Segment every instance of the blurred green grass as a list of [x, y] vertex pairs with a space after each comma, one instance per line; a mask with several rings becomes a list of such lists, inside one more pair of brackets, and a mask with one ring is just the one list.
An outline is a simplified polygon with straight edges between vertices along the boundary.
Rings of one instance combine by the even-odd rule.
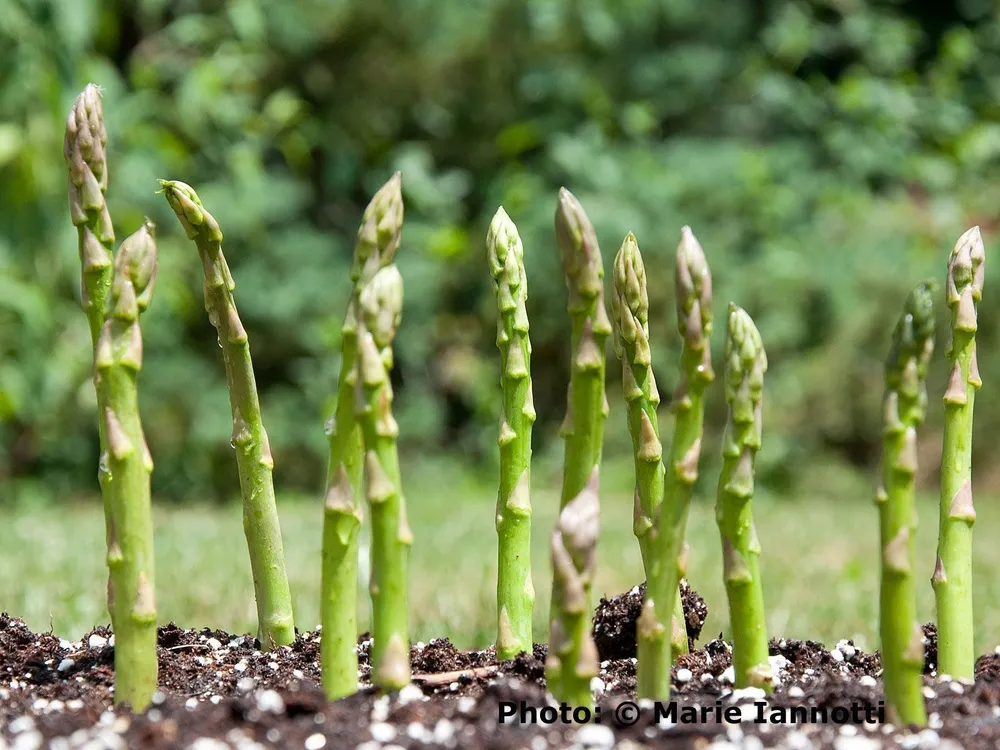
[[[877, 583], [877, 517], [864, 476], [847, 483], [817, 476], [813, 491], [793, 497], [760, 496], [755, 502], [770, 633], [832, 643], [850, 637], [863, 649], [876, 648]], [[492, 642], [496, 569], [493, 519], [495, 496], [489, 483], [453, 464], [425, 463], [406, 472], [409, 515], [416, 539], [411, 555], [413, 640], [447, 636], [462, 647], [486, 646]], [[8, 507], [8, 520], [0, 525], [0, 608], [24, 618], [35, 631], [52, 629], [62, 637], [78, 637], [95, 625], [109, 622], [104, 607], [103, 523], [99, 503], [88, 502], [59, 507]], [[254, 627], [252, 588], [238, 505], [159, 505], [155, 512], [159, 621], [245, 633]], [[622, 592], [642, 580], [640, 559], [631, 530], [631, 469], [623, 465], [605, 470], [596, 596]], [[297, 625], [311, 629], [318, 621], [320, 522], [319, 498], [283, 497], [280, 508]], [[704, 632], [705, 640], [728, 630], [718, 537], [714, 519], [711, 481], [705, 481], [696, 500], [689, 523], [690, 581], [709, 603], [709, 619]], [[1000, 533], [1000, 512], [991, 498], [979, 498], [975, 566], [977, 647], [980, 652], [994, 648], [1000, 628], [1000, 546], [991, 542]], [[536, 590], [536, 640], [545, 640], [550, 582], [547, 544], [558, 500], [556, 475], [541, 469], [534, 493], [533, 562]], [[919, 503], [921, 522], [917, 537], [919, 614], [923, 621], [934, 619], [933, 596], [929, 582], [934, 560], [937, 528], [936, 503], [932, 494], [923, 494]], [[367, 628], [367, 594], [360, 588], [361, 628]]]

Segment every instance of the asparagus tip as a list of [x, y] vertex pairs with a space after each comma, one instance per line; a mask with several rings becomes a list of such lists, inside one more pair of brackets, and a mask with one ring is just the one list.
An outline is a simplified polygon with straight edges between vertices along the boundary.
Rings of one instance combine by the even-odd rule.
[[379, 188], [366, 206], [358, 232], [351, 275], [355, 282], [372, 275], [380, 268], [387, 266], [392, 262], [400, 244], [404, 215], [404, 207], [401, 188], [403, 174], [398, 170]]
[[685, 225], [681, 231], [681, 239], [678, 246], [675, 259], [675, 290], [679, 331], [691, 348], [698, 350], [704, 347], [711, 334], [713, 317], [712, 312], [713, 299], [711, 274], [703, 249], [689, 226]]
[[644, 265], [635, 236], [630, 231], [624, 239], [614, 261], [611, 305], [614, 337], [614, 346], [616, 354], [620, 359], [625, 356], [625, 345], [635, 343], [641, 339], [644, 343], [643, 352], [639, 352], [641, 363], [648, 364], [648, 343], [645, 336], [640, 338], [639, 334], [648, 324], [648, 297]]
[[956, 243], [950, 255], [947, 268], [947, 304], [953, 307], [959, 304], [965, 287], [970, 287], [971, 300], [978, 303], [981, 299], [985, 274], [985, 250], [980, 229], [978, 225], [964, 232]]

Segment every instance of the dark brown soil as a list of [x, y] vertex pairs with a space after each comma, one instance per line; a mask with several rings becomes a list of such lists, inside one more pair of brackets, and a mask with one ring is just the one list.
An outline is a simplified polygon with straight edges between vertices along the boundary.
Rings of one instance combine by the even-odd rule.
[[[636, 657], [636, 623], [641, 612], [646, 586], [644, 582], [629, 591], [609, 599], [602, 598], [595, 613], [593, 631], [594, 638], [601, 660]], [[682, 580], [680, 584], [690, 650], [699, 638], [708, 613], [707, 605], [702, 597], [688, 585], [687, 580]]]
[[[646, 703], [633, 723], [635, 662], [631, 655], [605, 659], [593, 686], [600, 706], [600, 722], [586, 725], [500, 722], [504, 701], [541, 709], [547, 705], [544, 683], [545, 646], [498, 665], [492, 649], [462, 652], [444, 639], [415, 645], [411, 655], [416, 683], [393, 697], [377, 697], [368, 685], [368, 637], [359, 639], [361, 691], [350, 698], [328, 704], [318, 687], [318, 632], [301, 633], [293, 646], [262, 654], [253, 638], [209, 630], [184, 630], [172, 624], [159, 630], [160, 688], [150, 709], [137, 716], [124, 709], [112, 709], [113, 650], [108, 629], [98, 628], [74, 643], [29, 631], [21, 621], [2, 613], [0, 617], [0, 748], [136, 748], [249, 749], [263, 747], [365, 750], [440, 747], [481, 750], [540, 750], [570, 748], [595, 750], [657, 748], [712, 750], [783, 748], [790, 750], [876, 750], [880, 748], [992, 750], [1000, 746], [1000, 655], [990, 653], [978, 660], [975, 685], [925, 676], [930, 728], [910, 733], [883, 723], [806, 722], [793, 726], [757, 721], [759, 709], [766, 715], [793, 707], [828, 710], [868, 704], [877, 710], [882, 699], [879, 656], [861, 652], [846, 640], [829, 649], [818, 643], [783, 639], [771, 641], [771, 653], [780, 681], [763, 710], [752, 704], [764, 698], [758, 691], [731, 689], [731, 647], [719, 638], [681, 658], [674, 670], [676, 721], [656, 717]], [[603, 655], [634, 653], [634, 635], [622, 626], [618, 645], [607, 636], [616, 623], [608, 608], [623, 618], [634, 593], [603, 602], [596, 616]], [[682, 722], [693, 706], [738, 712], [729, 721]], [[936, 650], [936, 634], [929, 632], [928, 651]]]

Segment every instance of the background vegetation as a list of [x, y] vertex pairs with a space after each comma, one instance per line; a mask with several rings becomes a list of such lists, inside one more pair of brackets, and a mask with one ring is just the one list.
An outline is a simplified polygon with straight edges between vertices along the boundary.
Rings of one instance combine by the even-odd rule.
[[[671, 392], [679, 346], [672, 305], [671, 258], [682, 224], [690, 223], [706, 250], [715, 275], [717, 318], [733, 298], [755, 316], [771, 360], [760, 480], [776, 493], [807, 495], [829, 464], [871, 470], [878, 454], [881, 365], [891, 326], [907, 288], [928, 274], [943, 281], [946, 253], [963, 229], [981, 223], [990, 257], [1000, 206], [1000, 16], [988, 0], [939, 3], [848, 0], [469, 0], [452, 3], [410, 0], [0, 0], [0, 499], [57, 500], [96, 493], [97, 435], [86, 322], [78, 306], [78, 260], [67, 208], [60, 141], [72, 96], [90, 79], [103, 85], [110, 140], [110, 201], [120, 239], [149, 214], [160, 225], [161, 271], [156, 298], [144, 321], [147, 357], [141, 381], [143, 415], [157, 467], [152, 479], [157, 500], [229, 499], [237, 490], [224, 377], [216, 342], [202, 307], [199, 262], [155, 189], [157, 176], [192, 182], [223, 226], [242, 316], [249, 330], [280, 488], [314, 495], [321, 485], [325, 452], [323, 426], [338, 370], [337, 339], [347, 293], [350, 252], [362, 206], [392, 170], [403, 170], [407, 220], [399, 263], [407, 284], [407, 307], [397, 349], [398, 412], [405, 455], [454, 455], [492, 481], [499, 391], [494, 314], [483, 245], [488, 217], [501, 202], [522, 230], [529, 277], [538, 455], [552, 460], [538, 482], [555, 480], [568, 360], [568, 320], [551, 225], [557, 187], [567, 184], [589, 209], [609, 263], [626, 230], [635, 231], [647, 260], [657, 374], [663, 394]], [[986, 394], [1000, 366], [1000, 263], [990, 262], [978, 341]], [[628, 459], [623, 406], [613, 398], [606, 455]], [[710, 394], [707, 462], [714, 463], [725, 403], [718, 388]], [[977, 403], [977, 434], [986, 437], [1000, 428], [1000, 400], [987, 397]], [[935, 396], [924, 442], [925, 467], [936, 464], [942, 408]], [[977, 466], [996, 466], [1000, 441], [977, 438]], [[940, 395], [946, 368], [938, 358], [930, 387]], [[609, 392], [617, 394], [619, 369], [612, 365]], [[719, 324], [713, 341], [718, 358], [724, 340]], [[701, 474], [712, 485], [716, 465]]]

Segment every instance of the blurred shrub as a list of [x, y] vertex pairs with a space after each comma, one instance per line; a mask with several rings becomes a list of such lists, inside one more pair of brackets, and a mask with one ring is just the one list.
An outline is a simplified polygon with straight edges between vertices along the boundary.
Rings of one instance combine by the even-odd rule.
[[[674, 324], [671, 257], [682, 224], [690, 224], [706, 249], [716, 277], [716, 357], [721, 355], [726, 303], [735, 299], [757, 318], [771, 358], [762, 467], [767, 481], [786, 486], [808, 473], [812, 460], [835, 458], [866, 466], [878, 457], [881, 362], [894, 318], [908, 287], [928, 275], [943, 279], [946, 252], [968, 224], [982, 224], [991, 254], [1000, 196], [994, 174], [1000, 158], [1000, 18], [987, 0], [950, 3], [745, 0], [470, 0], [454, 4], [423, 0], [0, 0], [0, 487], [45, 486], [52, 495], [94, 491], [97, 447], [86, 325], [78, 306], [78, 261], [67, 209], [61, 143], [65, 115], [76, 92], [90, 79], [103, 85], [110, 142], [112, 215], [122, 238], [148, 213], [160, 226], [161, 274], [155, 302], [144, 320], [147, 345], [141, 387], [144, 418], [157, 465], [153, 490], [166, 497], [229, 496], [236, 489], [222, 364], [202, 306], [198, 259], [154, 189], [157, 176], [192, 182], [223, 226], [282, 486], [314, 490], [322, 477], [325, 449], [322, 426], [339, 366], [337, 347], [354, 232], [366, 199], [394, 169], [403, 169], [407, 219], [399, 262], [407, 284], [407, 306], [398, 347], [399, 412], [405, 450], [447, 450], [484, 463], [492, 460], [499, 399], [493, 311], [482, 244], [489, 216], [501, 202], [519, 225], [527, 252], [540, 454], [556, 447], [567, 375], [567, 320], [551, 225], [557, 187], [567, 184], [589, 209], [609, 267], [625, 231], [634, 231], [647, 258], [656, 364], [664, 393], [671, 392], [679, 343]], [[981, 318], [980, 363], [988, 389], [1000, 368], [994, 264]], [[620, 401], [614, 400], [608, 455], [627, 452]], [[977, 430], [1000, 429], [1000, 401], [983, 398], [978, 405]], [[714, 390], [708, 422], [717, 431], [725, 416], [720, 389]], [[940, 404], [934, 397], [928, 433], [940, 428]], [[996, 459], [994, 445], [979, 440], [981, 459]], [[944, 371], [938, 359], [935, 394], [940, 393]]]

